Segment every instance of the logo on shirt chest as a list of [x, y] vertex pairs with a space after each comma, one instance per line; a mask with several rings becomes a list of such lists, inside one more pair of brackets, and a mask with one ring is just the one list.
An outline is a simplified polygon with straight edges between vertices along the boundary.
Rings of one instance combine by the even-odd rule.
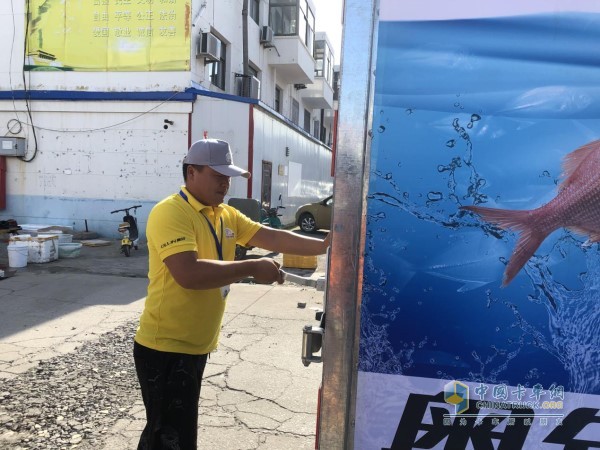
[[227, 228], [226, 227], [224, 231], [226, 239], [230, 239], [235, 238], [235, 234], [232, 229]]

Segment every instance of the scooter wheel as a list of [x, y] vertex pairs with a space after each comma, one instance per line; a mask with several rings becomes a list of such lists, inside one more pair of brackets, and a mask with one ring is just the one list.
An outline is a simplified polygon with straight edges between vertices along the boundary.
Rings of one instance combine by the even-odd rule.
[[121, 249], [125, 256], [128, 257], [130, 256], [130, 246], [124, 245], [123, 245]]

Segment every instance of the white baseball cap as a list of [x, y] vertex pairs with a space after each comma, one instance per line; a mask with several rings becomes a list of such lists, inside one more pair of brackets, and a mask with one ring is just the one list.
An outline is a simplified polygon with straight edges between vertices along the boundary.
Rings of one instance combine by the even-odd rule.
[[214, 170], [224, 175], [231, 177], [241, 176], [245, 178], [250, 178], [251, 173], [233, 164], [232, 155], [229, 144], [225, 141], [217, 139], [203, 139], [193, 143], [183, 161], [186, 164], [209, 166]]

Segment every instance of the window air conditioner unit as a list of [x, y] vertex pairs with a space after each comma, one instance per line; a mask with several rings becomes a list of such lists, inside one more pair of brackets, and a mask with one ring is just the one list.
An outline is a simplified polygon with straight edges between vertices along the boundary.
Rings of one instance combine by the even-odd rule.
[[237, 93], [239, 96], [257, 99], [261, 98], [260, 97], [260, 80], [253, 76], [249, 77], [242, 77], [244, 76], [238, 78]]
[[199, 58], [204, 58], [206, 62], [214, 61], [218, 61], [220, 56], [221, 44], [220, 40], [214, 35], [208, 32], [200, 33], [200, 38], [198, 39], [196, 57]]
[[272, 28], [268, 26], [262, 26], [261, 28], [260, 39], [260, 43], [265, 45], [266, 47], [270, 44], [272, 44], [273, 38], [274, 33]]

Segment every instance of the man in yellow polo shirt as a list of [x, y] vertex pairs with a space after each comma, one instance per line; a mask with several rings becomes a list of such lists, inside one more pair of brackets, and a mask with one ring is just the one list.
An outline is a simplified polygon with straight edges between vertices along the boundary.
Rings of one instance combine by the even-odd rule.
[[250, 177], [250, 173], [234, 165], [228, 142], [216, 139], [203, 139], [192, 144], [183, 162], [184, 185], [180, 191], [159, 202], [150, 213], [146, 229], [149, 253], [149, 282], [148, 293], [134, 344], [134, 361], [148, 420], [137, 449], [197, 449], [198, 406], [202, 377], [208, 354], [216, 348], [230, 284], [251, 276], [259, 283], [283, 282], [279, 264], [270, 258], [234, 261], [236, 243], [258, 247], [276, 252], [303, 255], [325, 254], [330, 241], [329, 235], [325, 240], [306, 237], [287, 231], [264, 227], [248, 218], [233, 207], [223, 204], [233, 176]]

